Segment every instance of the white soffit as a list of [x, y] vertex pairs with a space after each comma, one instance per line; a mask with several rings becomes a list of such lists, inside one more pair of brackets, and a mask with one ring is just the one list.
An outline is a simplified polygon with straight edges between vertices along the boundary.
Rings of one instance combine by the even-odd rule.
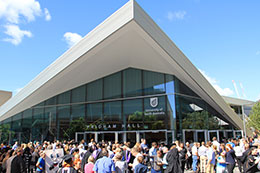
[[0, 121], [22, 111], [58, 94], [84, 84], [95, 80], [126, 68], [132, 67], [171, 74], [176, 76], [213, 107], [229, 121], [236, 125], [237, 127], [242, 128], [242, 122], [232, 110], [228, 106], [223, 99], [186, 57], [154, 22], [141, 8], [135, 1], [130, 1], [117, 11], [88, 34], [76, 45], [66, 52], [42, 72], [21, 91], [0, 108]]

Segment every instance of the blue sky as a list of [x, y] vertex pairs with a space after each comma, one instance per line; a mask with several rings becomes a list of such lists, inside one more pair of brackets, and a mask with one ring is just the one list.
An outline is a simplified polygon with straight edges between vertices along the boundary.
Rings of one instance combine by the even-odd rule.
[[[249, 1], [225, 0], [216, 0], [212, 1], [200, 0], [166, 0], [162, 1], [150, 0], [136, 0], [140, 5], [175, 43], [191, 61], [204, 75], [212, 84], [220, 94], [237, 97], [232, 81], [235, 80], [240, 96], [243, 98], [254, 100], [260, 99], [260, 80], [258, 80], [260, 63], [260, 1], [256, 0]], [[7, 90], [16, 93], [69, 48], [114, 12], [127, 2], [127, 0], [102, 0], [98, 1], [90, 0], [65, 1], [59, 0], [0, 0], [0, 58], [1, 62], [0, 75], [0, 90]], [[245, 96], [243, 96], [240, 82], [244, 90]]]

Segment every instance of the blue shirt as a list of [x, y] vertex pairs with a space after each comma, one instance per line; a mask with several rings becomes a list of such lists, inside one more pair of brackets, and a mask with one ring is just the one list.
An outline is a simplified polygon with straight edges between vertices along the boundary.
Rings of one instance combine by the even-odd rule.
[[38, 160], [39, 164], [40, 162], [39, 167], [43, 169], [42, 170], [37, 167], [36, 171], [38, 171], [43, 172], [45, 168], [45, 160], [44, 159], [40, 157]]
[[226, 143], [229, 144], [230, 144], [233, 149], [235, 146], [235, 144], [231, 142]]
[[212, 159], [210, 163], [211, 164], [215, 165], [216, 161], [215, 156], [216, 158], [215, 151], [213, 151], [212, 155]]
[[147, 173], [148, 171], [148, 167], [144, 165], [139, 163], [140, 164], [136, 165], [136, 167], [134, 169], [134, 173]]
[[105, 156], [97, 160], [94, 166], [93, 171], [95, 171], [101, 173], [112, 173], [110, 172], [115, 171], [115, 167], [114, 163], [111, 158], [109, 158]]

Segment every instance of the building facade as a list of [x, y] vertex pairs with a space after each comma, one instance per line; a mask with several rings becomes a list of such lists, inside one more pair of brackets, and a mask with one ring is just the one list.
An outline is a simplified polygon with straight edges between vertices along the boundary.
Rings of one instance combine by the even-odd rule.
[[138, 141], [142, 138], [146, 138], [148, 142], [153, 140], [170, 142], [176, 139], [187, 141], [205, 141], [215, 136], [221, 139], [235, 136], [236, 133], [241, 135], [242, 121], [226, 103], [223, 99], [177, 47], [160, 29], [135, 1], [129, 1], [128, 3], [112, 15], [86, 36], [76, 45], [66, 52], [32, 81], [27, 86], [0, 108], [0, 118], [1, 124], [10, 127], [9, 143], [17, 140], [24, 142], [38, 140], [66, 139], [70, 137], [68, 129], [77, 119], [85, 124], [84, 130], [80, 129], [75, 135], [77, 140], [95, 138], [95, 140]]

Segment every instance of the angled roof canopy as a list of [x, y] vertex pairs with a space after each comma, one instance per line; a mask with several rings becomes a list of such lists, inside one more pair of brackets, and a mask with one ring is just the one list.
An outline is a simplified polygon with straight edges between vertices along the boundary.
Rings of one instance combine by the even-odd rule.
[[222, 98], [197, 69], [158, 26], [144, 11], [135, 1], [131, 0], [84, 37], [80, 42], [71, 48], [43, 71], [18, 93], [0, 108], [0, 121], [9, 117], [33, 106], [45, 100], [63, 92], [129, 67], [138, 68], [171, 74], [173, 74], [189, 87], [215, 109], [227, 120], [239, 128], [243, 130], [243, 125], [241, 120], [225, 102]]

